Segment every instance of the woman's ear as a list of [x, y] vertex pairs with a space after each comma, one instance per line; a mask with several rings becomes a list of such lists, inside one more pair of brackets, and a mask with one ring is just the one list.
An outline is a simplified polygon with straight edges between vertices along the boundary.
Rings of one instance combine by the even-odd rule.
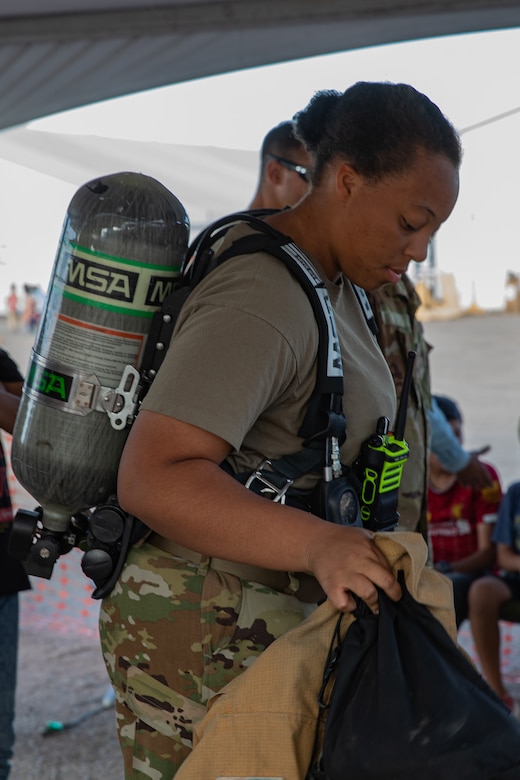
[[343, 163], [337, 168], [336, 181], [336, 189], [338, 196], [342, 202], [347, 201], [351, 196], [359, 181], [359, 175], [351, 165], [347, 163]]
[[283, 176], [283, 170], [281, 165], [275, 160], [269, 160], [267, 164], [265, 173], [267, 180], [271, 182], [274, 185], [278, 185], [281, 183]]

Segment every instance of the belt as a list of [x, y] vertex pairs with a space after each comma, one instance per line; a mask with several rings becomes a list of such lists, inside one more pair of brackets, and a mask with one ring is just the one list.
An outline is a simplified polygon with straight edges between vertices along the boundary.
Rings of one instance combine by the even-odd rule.
[[310, 575], [303, 573], [296, 574], [272, 570], [213, 557], [209, 557], [185, 547], [152, 531], [146, 542], [174, 556], [195, 564], [202, 564], [211, 569], [230, 574], [244, 580], [252, 581], [271, 588], [276, 591], [296, 596], [300, 600], [307, 603], [316, 603], [323, 597], [323, 592], [316, 579]]

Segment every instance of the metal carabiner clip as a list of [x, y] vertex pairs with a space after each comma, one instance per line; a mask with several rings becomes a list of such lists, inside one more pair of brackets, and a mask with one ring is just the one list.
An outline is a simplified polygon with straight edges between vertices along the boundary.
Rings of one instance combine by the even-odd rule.
[[[293, 484], [293, 480], [283, 477], [285, 483], [280, 487], [273, 482], [272, 477], [270, 478], [263, 472], [264, 466], [272, 467], [272, 463], [269, 459], [265, 459], [250, 476], [245, 483], [245, 487], [254, 491], [261, 495], [272, 494], [270, 497], [272, 501], [286, 504], [286, 494], [289, 488]], [[265, 487], [258, 489], [252, 487], [255, 480], [257, 480]], [[274, 471], [267, 474], [272, 473], [274, 476]]]

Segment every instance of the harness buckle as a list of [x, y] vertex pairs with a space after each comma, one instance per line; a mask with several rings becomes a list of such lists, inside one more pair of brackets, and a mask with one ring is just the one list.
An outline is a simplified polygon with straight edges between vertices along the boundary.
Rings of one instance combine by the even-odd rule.
[[[246, 488], [264, 496], [269, 497], [272, 501], [286, 504], [286, 494], [288, 490], [293, 483], [292, 479], [287, 478], [275, 471], [264, 473], [263, 469], [266, 467], [272, 467], [272, 462], [268, 459], [264, 459], [255, 471], [250, 475], [245, 484]], [[274, 480], [277, 476], [281, 477], [285, 483], [278, 486]], [[258, 481], [263, 486], [259, 488], [253, 486], [254, 481]]]

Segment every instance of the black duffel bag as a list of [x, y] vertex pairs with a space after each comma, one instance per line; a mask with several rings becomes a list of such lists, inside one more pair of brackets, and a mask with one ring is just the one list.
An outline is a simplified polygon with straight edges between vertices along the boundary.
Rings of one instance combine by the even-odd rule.
[[383, 591], [379, 595], [379, 614], [375, 616], [361, 600], [355, 614], [357, 618], [348, 629], [342, 642], [337, 627], [325, 671], [322, 693], [333, 679], [330, 703], [320, 702], [326, 714], [321, 754], [309, 771], [308, 780], [495, 780], [520, 780], [520, 725], [425, 606], [415, 601], [405, 587], [404, 576], [399, 576], [404, 597], [398, 602], [392, 602]]

